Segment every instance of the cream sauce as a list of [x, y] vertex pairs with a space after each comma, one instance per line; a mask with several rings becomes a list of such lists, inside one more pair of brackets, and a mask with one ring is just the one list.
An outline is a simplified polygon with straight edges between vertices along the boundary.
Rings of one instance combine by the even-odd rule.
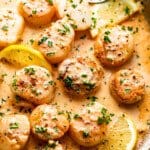
[[[104, 72], [105, 72], [101, 87], [95, 96], [97, 97], [99, 102], [103, 104], [109, 111], [114, 113], [117, 115], [121, 114], [125, 114], [133, 119], [139, 131], [144, 131], [148, 129], [147, 121], [150, 120], [150, 82], [149, 78], [150, 74], [150, 27], [147, 21], [142, 14], [136, 14], [129, 20], [123, 23], [126, 26], [132, 26], [134, 31], [135, 49], [134, 57], [128, 62], [120, 68], [117, 68], [112, 70], [104, 68]], [[128, 106], [118, 105], [114, 98], [110, 95], [109, 88], [109, 80], [112, 73], [122, 68], [134, 68], [140, 71], [144, 77], [146, 85], [146, 94], [144, 100], [136, 104]], [[17, 107], [14, 96], [10, 89], [10, 83], [13, 73], [19, 68], [9, 65], [0, 63], [0, 71], [2, 74], [4, 81], [0, 85], [0, 113], [9, 114], [18, 113], [29, 115], [33, 108], [26, 108], [22, 109]], [[52, 103], [57, 103], [57, 105], [64, 110], [64, 109], [69, 112], [74, 113], [79, 112], [82, 106], [90, 102], [86, 99], [77, 99], [70, 97], [65, 93], [61, 84], [57, 78], [58, 76], [57, 71], [57, 67], [53, 67], [54, 72], [53, 72], [56, 82], [56, 90], [55, 97]], [[94, 57], [93, 43], [94, 45], [94, 39], [91, 38], [88, 31], [83, 32], [76, 32], [75, 41], [71, 52], [68, 57], [75, 57], [80, 55], [84, 57], [88, 57], [95, 60], [99, 65], [99, 61]], [[19, 43], [26, 44], [32, 46], [32, 42], [31, 41], [37, 38], [39, 34], [44, 30], [42, 29], [32, 28], [26, 24], [23, 34]], [[79, 149], [79, 147], [73, 143], [73, 142], [69, 137], [65, 137], [62, 141], [62, 143], [69, 143], [68, 150], [74, 150]], [[31, 137], [25, 149], [32, 150], [38, 142], [34, 137]]]

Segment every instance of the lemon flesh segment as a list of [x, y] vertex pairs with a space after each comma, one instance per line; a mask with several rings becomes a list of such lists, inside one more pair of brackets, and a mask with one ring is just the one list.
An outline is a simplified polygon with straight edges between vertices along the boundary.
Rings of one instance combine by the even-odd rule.
[[129, 119], [124, 117], [119, 117], [115, 122], [110, 128], [109, 130], [105, 141], [99, 145], [99, 150], [133, 150], [133, 149], [135, 146], [137, 139], [137, 131], [135, 126], [132, 120]]
[[24, 45], [13, 45], [9, 46], [5, 48], [1, 51], [0, 52], [0, 59], [1, 61], [5, 61], [9, 63], [18, 67], [23, 67], [31, 65], [35, 65], [40, 66], [46, 68], [50, 71], [51, 71], [51, 65], [48, 63], [40, 52], [28, 46]]
[[91, 35], [93, 38], [97, 36], [100, 31], [105, 27], [108, 26], [112, 26], [117, 24], [127, 19], [133, 14], [138, 11], [139, 11], [140, 8], [138, 3], [134, 2], [134, 0], [119, 0], [113, 1], [115, 0], [110, 0], [100, 4], [94, 4], [96, 5], [92, 6], [92, 18], [91, 16], [92, 22], [91, 29], [90, 31]]

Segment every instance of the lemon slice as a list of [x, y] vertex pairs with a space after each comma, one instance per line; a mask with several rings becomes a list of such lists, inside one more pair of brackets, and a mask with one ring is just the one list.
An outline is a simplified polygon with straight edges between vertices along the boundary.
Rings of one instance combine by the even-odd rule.
[[91, 20], [92, 18], [92, 23], [90, 32], [92, 37], [96, 37], [101, 30], [105, 27], [114, 25], [119, 23], [127, 19], [134, 13], [138, 11], [139, 9], [140, 8], [138, 3], [137, 3], [133, 0], [119, 0], [113, 1], [115, 0], [109, 0], [104, 3], [98, 4], [93, 5], [92, 8], [92, 15]]
[[106, 140], [101, 144], [99, 146], [99, 150], [133, 150], [134, 147], [136, 143], [137, 139], [137, 132], [134, 124], [133, 121], [125, 117], [118, 117], [114, 123], [110, 128], [108, 132]]
[[23, 67], [31, 65], [36, 65], [47, 68], [50, 72], [51, 70], [51, 65], [48, 63], [40, 52], [28, 46], [24, 45], [13, 45], [9, 46], [5, 48], [1, 51], [0, 52], [0, 60], [3, 61], [7, 62], [18, 67]]

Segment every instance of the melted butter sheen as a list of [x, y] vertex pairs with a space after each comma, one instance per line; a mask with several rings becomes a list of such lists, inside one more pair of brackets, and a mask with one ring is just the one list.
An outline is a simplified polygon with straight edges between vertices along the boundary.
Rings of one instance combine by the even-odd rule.
[[[131, 117], [135, 122], [139, 131], [146, 130], [148, 126], [146, 121], [150, 119], [150, 82], [149, 78], [150, 72], [150, 29], [149, 25], [145, 19], [142, 15], [138, 14], [128, 21], [124, 23], [124, 25], [133, 27], [133, 31], [135, 31], [134, 35], [135, 45], [135, 50], [134, 57], [127, 63], [120, 68], [114, 70], [110, 70], [104, 69], [105, 73], [104, 78], [102, 82], [102, 88], [97, 92], [95, 96], [98, 97], [98, 101], [108, 108], [108, 110], [117, 114], [121, 114], [124, 113]], [[117, 70], [123, 68], [134, 68], [140, 71], [144, 77], [146, 85], [146, 94], [144, 100], [140, 103], [129, 106], [119, 106], [118, 104], [110, 94], [108, 86], [109, 85], [109, 81], [111, 74]], [[0, 113], [11, 114], [16, 113], [29, 115], [32, 110], [32, 106], [30, 109], [19, 109], [18, 107], [14, 106], [15, 100], [14, 96], [11, 92], [10, 87], [10, 81], [13, 73], [18, 69], [13, 66], [0, 63], [0, 72], [2, 72], [4, 82], [0, 86]], [[57, 103], [60, 107], [70, 112], [76, 112], [80, 111], [80, 106], [85, 105], [90, 101], [86, 99], [75, 99], [69, 97], [64, 93], [63, 88], [60, 83], [57, 79], [58, 75], [56, 70], [57, 69], [53, 68], [54, 74], [57, 84], [55, 97], [53, 103]], [[86, 57], [90, 57], [91, 59], [95, 59], [93, 52], [93, 48], [94, 40], [90, 38], [89, 32], [77, 32], [73, 49], [69, 56], [70, 57], [82, 56]], [[32, 46], [31, 40], [36, 39], [43, 29], [37, 29], [30, 27], [26, 24], [20, 43], [27, 44]], [[68, 150], [77, 150], [80, 148], [72, 142], [72, 141], [69, 137], [65, 138], [61, 141], [68, 144]], [[31, 137], [25, 149], [33, 150], [38, 144], [37, 140]], [[14, 7], [13, 3], [11, 7]], [[3, 3], [3, 8], [5, 5]]]

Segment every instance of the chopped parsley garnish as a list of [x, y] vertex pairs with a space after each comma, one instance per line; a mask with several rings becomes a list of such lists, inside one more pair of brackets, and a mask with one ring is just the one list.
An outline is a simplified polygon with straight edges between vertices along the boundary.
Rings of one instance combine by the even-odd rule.
[[58, 120], [55, 116], [54, 118], [51, 119], [57, 121]]
[[106, 59], [111, 62], [113, 61], [113, 58], [110, 58], [108, 55]]
[[89, 137], [89, 132], [87, 131], [83, 131], [82, 136], [83, 134], [84, 139], [85, 138]]
[[36, 91], [38, 90], [32, 89], [31, 88], [32, 95], [33, 93], [36, 97], [37, 96], [41, 95], [41, 92]]
[[17, 79], [14, 79], [12, 83], [12, 85], [16, 91], [17, 87]]
[[76, 9], [75, 8], [78, 6], [76, 4], [72, 4], [72, 8]]
[[56, 127], [53, 128], [55, 132], [59, 132], [58, 128]]
[[47, 56], [51, 56], [55, 55], [55, 52], [50, 52], [46, 53]]
[[79, 4], [80, 2], [80, 5], [83, 1], [84, 0], [80, 0]]
[[78, 26], [74, 24], [72, 24], [70, 25], [74, 28], [72, 29], [77, 29]]
[[127, 5], [126, 8], [124, 10], [126, 15], [129, 15], [130, 13], [130, 9]]
[[90, 68], [91, 72], [95, 71], [94, 70], [94, 68]]
[[47, 0], [51, 6], [52, 4], [53, 6], [53, 0]]
[[67, 111], [66, 112], [68, 121], [70, 122], [71, 120], [71, 112]]
[[6, 99], [2, 98], [1, 97], [1, 102], [2, 104], [6, 102]]
[[50, 85], [54, 85], [54, 81], [49, 81], [48, 84]]
[[128, 31], [133, 31], [133, 27], [129, 26], [127, 27]]
[[121, 79], [120, 82], [121, 85], [124, 83], [125, 79]]
[[123, 26], [120, 28], [125, 31], [127, 29], [125, 28], [127, 27]]
[[147, 125], [150, 125], [150, 120], [147, 120]]
[[81, 77], [86, 78], [87, 76], [87, 74], [82, 74]]
[[71, 88], [73, 84], [73, 82], [72, 77], [71, 79], [68, 75], [63, 81], [64, 81], [66, 87]]
[[115, 21], [112, 19], [110, 19], [110, 22], [113, 23]]
[[95, 102], [98, 98], [95, 96], [91, 96], [86, 98], [92, 102]]
[[9, 126], [10, 129], [18, 129], [19, 128], [19, 124], [16, 122], [14, 123], [10, 123]]
[[80, 115], [79, 114], [75, 114], [74, 117], [74, 119], [80, 118]]
[[100, 125], [105, 123], [106, 124], [110, 124], [108, 123], [112, 121], [111, 118], [112, 116], [113, 118], [114, 114], [110, 114], [106, 111], [108, 110], [104, 108], [102, 108], [101, 111], [102, 116], [101, 117], [99, 116], [97, 120], [97, 124]]
[[47, 128], [43, 127], [35, 127], [35, 132], [38, 133], [45, 133], [47, 130]]
[[67, 35], [65, 34], [70, 33], [70, 30], [68, 26], [63, 24], [62, 27], [63, 25], [63, 29], [58, 29], [58, 32], [62, 34], [63, 35]]
[[45, 146], [45, 150], [48, 150], [48, 148], [53, 148], [53, 149], [57, 146], [56, 142], [52, 142], [54, 143], [49, 143]]
[[131, 89], [126, 89], [124, 90], [126, 93], [130, 93], [131, 91]]
[[104, 41], [107, 43], [111, 43], [111, 41], [109, 37], [110, 36], [105, 35], [104, 37]]
[[95, 86], [95, 84], [93, 83], [88, 82], [84, 82], [84, 86], [85, 85], [87, 90], [92, 90]]
[[105, 34], [108, 35], [112, 32], [109, 31], [105, 31]]
[[8, 75], [5, 73], [0, 76], [3, 78]]
[[0, 112], [0, 116], [3, 117], [4, 115], [4, 113]]
[[35, 40], [31, 39], [30, 40], [31, 45], [35, 42], [33, 41]]
[[36, 14], [37, 12], [37, 10], [32, 10], [32, 14]]
[[93, 23], [91, 27], [92, 29], [95, 28], [96, 28], [97, 20], [96, 18], [92, 17], [91, 19]]
[[137, 26], [134, 32], [133, 31], [134, 34], [138, 32], [139, 30], [139, 28]]
[[31, 68], [24, 68], [25, 73], [29, 75], [34, 75], [35, 73], [35, 69], [30, 67]]
[[48, 47], [52, 47], [53, 46], [53, 42], [52, 41], [48, 41]]
[[73, 0], [67, 0], [71, 3], [73, 3]]
[[4, 31], [8, 31], [8, 26], [4, 25], [1, 29]]
[[60, 111], [59, 110], [58, 115], [64, 114], [64, 111]]
[[91, 47], [90, 46], [89, 51], [93, 51], [93, 47]]
[[42, 44], [43, 43], [49, 38], [47, 37], [43, 37], [39, 40], [41, 41], [38, 41], [38, 45]]

